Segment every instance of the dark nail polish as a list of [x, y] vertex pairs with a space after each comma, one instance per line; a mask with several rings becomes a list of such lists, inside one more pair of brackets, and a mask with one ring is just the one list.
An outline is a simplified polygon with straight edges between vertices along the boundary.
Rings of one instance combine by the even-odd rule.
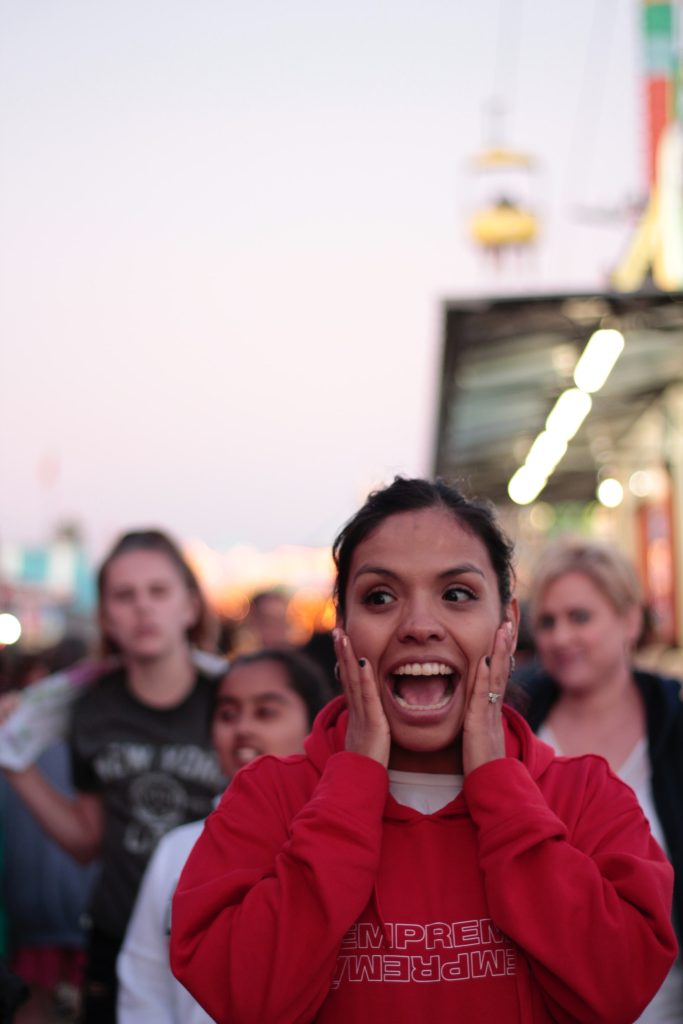
[[361, 668], [365, 667], [366, 663], [366, 659], [364, 658], [360, 658], [358, 663]]
[[488, 668], [491, 664], [491, 657], [489, 656], [485, 656], [485, 662]]

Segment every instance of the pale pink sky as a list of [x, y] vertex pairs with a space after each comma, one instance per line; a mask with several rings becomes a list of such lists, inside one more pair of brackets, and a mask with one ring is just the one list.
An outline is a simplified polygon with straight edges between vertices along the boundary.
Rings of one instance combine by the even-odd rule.
[[[367, 489], [399, 472], [430, 472], [440, 349], [440, 301], [472, 293], [598, 286], [627, 237], [626, 223], [592, 228], [572, 217], [576, 205], [614, 206], [641, 187], [643, 157], [637, 0], [525, 0], [359, 2], [187, 0], [0, 0], [0, 483], [0, 540], [40, 541], [57, 518], [78, 518], [97, 555], [118, 530], [152, 522], [223, 548], [239, 542], [271, 547], [281, 543], [327, 544]], [[465, 239], [464, 218], [481, 188], [466, 170], [466, 160], [483, 142], [485, 102], [505, 87], [507, 141], [538, 155], [541, 169], [535, 185], [546, 228], [532, 271], [498, 278], [483, 267]], [[48, 486], [38, 470], [45, 458], [58, 461], [58, 478]], [[497, 45], [500, 11], [504, 12], [504, 48]]]

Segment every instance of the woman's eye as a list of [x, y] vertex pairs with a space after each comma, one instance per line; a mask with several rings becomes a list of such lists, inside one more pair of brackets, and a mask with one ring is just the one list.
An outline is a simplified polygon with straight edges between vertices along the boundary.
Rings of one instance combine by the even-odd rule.
[[278, 710], [272, 707], [263, 707], [258, 709], [255, 716], [259, 719], [264, 720], [272, 719], [278, 717]]
[[536, 627], [536, 631], [548, 631], [554, 628], [554, 618], [549, 615], [542, 615], [537, 618]]
[[392, 594], [384, 590], [374, 590], [367, 594], [363, 599], [363, 603], [372, 606], [383, 606], [392, 603], [394, 599]]
[[234, 713], [228, 712], [222, 712], [217, 716], [219, 722], [223, 724], [231, 724], [235, 722], [237, 717]]
[[591, 618], [591, 614], [588, 610], [582, 609], [577, 609], [572, 612], [571, 617], [572, 621], [577, 624], [583, 624], [589, 622]]
[[471, 600], [476, 600], [475, 595], [469, 588], [461, 586], [454, 586], [448, 588], [443, 595], [443, 599], [449, 602], [460, 603]]

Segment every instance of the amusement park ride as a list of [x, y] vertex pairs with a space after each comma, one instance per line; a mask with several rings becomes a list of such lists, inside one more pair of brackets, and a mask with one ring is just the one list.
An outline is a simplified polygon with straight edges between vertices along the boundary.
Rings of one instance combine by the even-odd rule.
[[[622, 495], [628, 491], [631, 475], [654, 469], [683, 500], [683, 127], [683, 1], [631, 0], [635, 10], [639, 7], [644, 34], [645, 72], [644, 109], [647, 125], [647, 199], [635, 208], [640, 218], [621, 258], [615, 258], [606, 286], [572, 294], [511, 294], [444, 302], [442, 370], [434, 462], [434, 473], [462, 481], [472, 490], [499, 502], [532, 509], [537, 500], [578, 515], [598, 501], [606, 507], [600, 485], [617, 477]], [[477, 174], [489, 191], [469, 224], [470, 237], [496, 266], [515, 261], [516, 254], [530, 251], [541, 232], [533, 189], [535, 171], [532, 157], [503, 145], [499, 136], [477, 157]], [[589, 353], [610, 364], [597, 385], [584, 383], [578, 370]], [[576, 400], [576, 418], [561, 420], [571, 400]]]
[[529, 196], [532, 190], [535, 171], [535, 160], [530, 154], [504, 146], [498, 137], [492, 144], [481, 151], [473, 158], [473, 171], [486, 187], [489, 199], [472, 215], [469, 224], [470, 236], [477, 246], [497, 264], [506, 253], [521, 252], [536, 242], [539, 228], [538, 218], [532, 207]]
[[[683, 289], [683, 77], [683, 55], [680, 51], [683, 28], [680, 24], [680, 0], [642, 0], [642, 24], [644, 39], [645, 99], [647, 151], [647, 200], [626, 252], [613, 268], [610, 283], [616, 292], [632, 293], [649, 286], [669, 292]], [[538, 241], [540, 225], [534, 202], [536, 163], [532, 155], [503, 145], [497, 128], [491, 144], [476, 155], [473, 161], [474, 173], [487, 188], [487, 198], [471, 218], [468, 225], [470, 238], [497, 266], [507, 254], [527, 250]]]
[[650, 281], [663, 292], [683, 289], [683, 132], [681, 121], [683, 102], [683, 62], [680, 50], [680, 4], [645, 0], [643, 7], [643, 15], [647, 124], [647, 168], [649, 197], [644, 212], [626, 253], [612, 275], [612, 285], [617, 291], [634, 292]]

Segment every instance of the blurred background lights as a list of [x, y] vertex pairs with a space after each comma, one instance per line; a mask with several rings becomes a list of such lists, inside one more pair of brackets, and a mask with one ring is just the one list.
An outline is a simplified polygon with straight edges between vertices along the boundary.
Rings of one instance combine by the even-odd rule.
[[634, 496], [644, 498], [651, 494], [655, 485], [653, 474], [646, 470], [638, 470], [631, 475], [629, 479], [629, 490]]
[[600, 482], [597, 491], [597, 496], [600, 503], [607, 508], [615, 508], [621, 504], [624, 495], [623, 488], [620, 482], [613, 478], [606, 478]]
[[547, 478], [563, 457], [567, 449], [567, 442], [546, 430], [539, 434], [532, 445], [526, 459], [526, 466], [535, 471]]
[[17, 617], [10, 613], [0, 613], [0, 645], [4, 646], [8, 646], [17, 642], [21, 636], [22, 630], [21, 625]]
[[546, 420], [546, 431], [568, 442], [574, 437], [591, 408], [592, 400], [588, 394], [576, 388], [566, 390], [561, 394]]
[[[574, 374], [575, 388], [568, 389], [561, 394], [547, 417], [544, 431], [538, 435], [531, 446], [524, 465], [511, 478], [508, 485], [508, 495], [515, 504], [530, 504], [543, 489], [548, 479], [564, 456], [569, 442], [576, 434], [592, 407], [591, 394], [602, 388], [624, 347], [624, 336], [616, 329], [600, 329], [591, 336], [575, 367]], [[617, 481], [603, 481], [598, 491], [599, 500], [607, 507], [616, 507], [623, 498], [623, 490]], [[607, 485], [603, 496], [603, 485]]]
[[532, 507], [529, 514], [529, 518], [532, 528], [543, 533], [547, 532], [553, 525], [556, 518], [556, 514], [554, 508], [549, 504], [545, 502], [539, 502]]
[[543, 489], [547, 481], [547, 476], [525, 464], [517, 470], [508, 483], [508, 494], [512, 501], [520, 505], [530, 504]]
[[600, 329], [591, 336], [576, 366], [574, 373], [574, 381], [580, 390], [590, 393], [598, 391], [603, 386], [624, 346], [624, 338], [620, 331], [613, 329]]

